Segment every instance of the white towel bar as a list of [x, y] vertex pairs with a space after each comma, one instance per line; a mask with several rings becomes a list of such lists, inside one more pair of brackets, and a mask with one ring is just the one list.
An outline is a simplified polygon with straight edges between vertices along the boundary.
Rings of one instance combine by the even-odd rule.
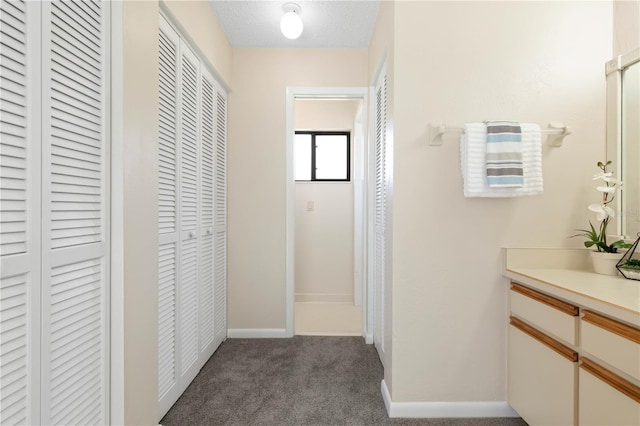
[[[571, 134], [571, 127], [567, 126], [563, 123], [549, 123], [546, 129], [541, 130], [542, 134], [548, 135], [547, 141], [550, 146], [557, 147], [561, 147], [565, 137]], [[442, 136], [446, 133], [454, 133], [456, 132], [461, 133], [465, 129], [462, 127], [457, 127], [447, 126], [441, 123], [437, 124], [428, 123], [428, 133], [429, 145], [434, 146], [442, 145]]]

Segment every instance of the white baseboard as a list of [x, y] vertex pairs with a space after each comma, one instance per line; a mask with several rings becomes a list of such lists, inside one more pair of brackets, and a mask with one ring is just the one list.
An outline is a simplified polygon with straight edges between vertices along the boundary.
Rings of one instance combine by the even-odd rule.
[[295, 293], [295, 302], [302, 302], [325, 303], [331, 303], [350, 304], [354, 304], [354, 298], [353, 294], [335, 294], [313, 293]]
[[227, 334], [227, 338], [286, 338], [286, 329], [282, 328], [283, 329], [228, 329]]
[[372, 333], [367, 332], [365, 336], [365, 343], [368, 344], [374, 344], [373, 337]]
[[496, 417], [520, 417], [509, 405], [506, 401], [467, 401], [445, 402], [393, 402], [384, 380], [381, 381], [381, 390], [383, 398], [389, 417], [394, 418], [473, 418]]

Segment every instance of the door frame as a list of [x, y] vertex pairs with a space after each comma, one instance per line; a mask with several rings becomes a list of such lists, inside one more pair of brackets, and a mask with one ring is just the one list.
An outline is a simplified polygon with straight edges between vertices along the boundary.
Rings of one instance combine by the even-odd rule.
[[[294, 123], [295, 115], [295, 99], [353, 99], [362, 101], [362, 113], [363, 121], [369, 118], [369, 87], [286, 87], [286, 94], [286, 225], [285, 298], [285, 337], [294, 337], [295, 276], [295, 186], [293, 144], [295, 127]], [[368, 313], [372, 308], [368, 295], [370, 291], [367, 276], [367, 221], [368, 167], [368, 136], [369, 126], [364, 122], [362, 128], [363, 134], [361, 138], [354, 138], [354, 148], [354, 152], [361, 152], [365, 158], [360, 161], [356, 158], [353, 176], [362, 176], [361, 181], [354, 181], [354, 192], [358, 192], [355, 187], [361, 184], [360, 193], [364, 195], [357, 201], [360, 205], [354, 207], [354, 228], [362, 227], [363, 232], [354, 232], [354, 235], [361, 235], [360, 241], [356, 241], [354, 251], [358, 252], [358, 247], [361, 248], [363, 259], [359, 264], [358, 270], [354, 270], [354, 281], [358, 276], [361, 281], [362, 333], [368, 343], [372, 342], [372, 326], [370, 322]]]

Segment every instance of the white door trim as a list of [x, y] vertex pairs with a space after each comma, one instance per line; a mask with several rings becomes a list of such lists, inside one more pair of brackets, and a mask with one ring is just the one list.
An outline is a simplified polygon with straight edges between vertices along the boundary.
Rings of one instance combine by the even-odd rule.
[[111, 255], [110, 274], [111, 280], [110, 333], [110, 423], [117, 425], [124, 424], [124, 383], [124, 257], [124, 198], [123, 111], [123, 9], [122, 2], [111, 2], [111, 122], [111, 171], [110, 175], [111, 193], [111, 203], [110, 207], [111, 221]]
[[[369, 105], [368, 97], [369, 87], [287, 87], [286, 94], [286, 228], [285, 307], [285, 337], [294, 337], [295, 272], [295, 183], [293, 167], [293, 147], [295, 103], [296, 99], [350, 98], [362, 100], [363, 117], [369, 117], [368, 109]], [[361, 295], [362, 299], [363, 317], [368, 319], [363, 324], [363, 336], [367, 336], [370, 332], [372, 324], [369, 324], [367, 312], [370, 308], [366, 294], [370, 292], [368, 290]], [[361, 139], [365, 145], [368, 140], [368, 126], [363, 126], [364, 135]], [[357, 275], [366, 276], [366, 265], [363, 261], [361, 271], [355, 271]], [[366, 211], [366, 203], [360, 211]], [[368, 152], [367, 148], [363, 147], [362, 152]], [[361, 220], [365, 220], [366, 215], [363, 214]], [[363, 176], [368, 176], [366, 170]]]

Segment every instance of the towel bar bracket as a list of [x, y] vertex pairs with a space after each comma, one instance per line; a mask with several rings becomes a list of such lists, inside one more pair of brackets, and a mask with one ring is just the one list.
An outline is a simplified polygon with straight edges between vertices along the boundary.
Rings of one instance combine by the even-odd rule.
[[442, 135], [446, 132], [446, 128], [444, 124], [436, 124], [436, 125], [429, 123], [428, 126], [428, 136], [429, 144], [433, 146], [438, 146], [443, 144]]
[[561, 147], [566, 136], [570, 135], [572, 131], [571, 127], [567, 126], [563, 123], [549, 123], [547, 128], [552, 131], [555, 130], [560, 132], [549, 132], [547, 139], [549, 146], [556, 147]]

